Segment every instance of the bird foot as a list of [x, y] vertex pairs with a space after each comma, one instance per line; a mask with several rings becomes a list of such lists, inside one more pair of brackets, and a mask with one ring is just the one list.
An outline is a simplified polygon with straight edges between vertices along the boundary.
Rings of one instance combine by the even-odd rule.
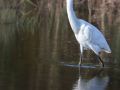
[[81, 63], [81, 60], [78, 64], [79, 66], [83, 65]]
[[100, 62], [101, 67], [104, 67], [104, 63]]

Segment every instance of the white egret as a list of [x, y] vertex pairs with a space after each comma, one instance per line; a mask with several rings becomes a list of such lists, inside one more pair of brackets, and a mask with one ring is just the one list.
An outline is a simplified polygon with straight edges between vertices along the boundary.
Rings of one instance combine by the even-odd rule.
[[75, 14], [73, 7], [73, 0], [66, 0], [67, 6], [67, 13], [70, 24], [73, 31], [77, 40], [80, 45], [80, 52], [81, 50], [80, 60], [79, 64], [81, 65], [82, 58], [83, 54], [83, 50], [91, 49], [97, 56], [99, 60], [103, 67], [104, 67], [104, 63], [102, 59], [100, 57], [99, 53], [102, 51], [104, 51], [108, 53], [111, 53], [111, 50], [106, 40], [105, 39], [105, 38], [101, 32], [94, 26], [86, 21], [81, 19], [78, 19]]

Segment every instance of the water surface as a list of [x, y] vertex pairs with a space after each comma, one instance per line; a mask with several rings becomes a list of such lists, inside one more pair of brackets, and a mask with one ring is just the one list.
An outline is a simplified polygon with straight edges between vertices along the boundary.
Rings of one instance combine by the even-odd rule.
[[[66, 13], [66, 9], [64, 7], [62, 8], [56, 8], [56, 12], [51, 14], [55, 17], [50, 16], [46, 13], [40, 13], [40, 15], [35, 15], [31, 18], [24, 17], [19, 19], [15, 17], [15, 21], [13, 22], [8, 22], [8, 21], [0, 23], [0, 89], [3, 90], [116, 90], [120, 89], [120, 59], [119, 55], [120, 51], [119, 47], [120, 45], [120, 34], [119, 25], [115, 24], [116, 26], [117, 27], [112, 27], [111, 31], [106, 31], [105, 33], [107, 40], [109, 43], [112, 50], [112, 54], [107, 54], [103, 53], [101, 56], [103, 59], [105, 63], [105, 68], [101, 68], [101, 67], [95, 55], [92, 51], [85, 51], [84, 54], [83, 63], [81, 67], [79, 68], [78, 64], [80, 56], [79, 51], [79, 46], [69, 25]], [[63, 12], [62, 14], [60, 13]]]

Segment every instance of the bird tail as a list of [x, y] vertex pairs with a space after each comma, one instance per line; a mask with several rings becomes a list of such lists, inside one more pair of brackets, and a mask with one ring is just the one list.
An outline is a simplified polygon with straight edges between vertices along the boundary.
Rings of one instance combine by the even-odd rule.
[[111, 53], [111, 51], [107, 51], [105, 50], [106, 53]]
[[107, 53], [111, 53], [111, 50], [109, 46], [106, 50], [103, 50]]

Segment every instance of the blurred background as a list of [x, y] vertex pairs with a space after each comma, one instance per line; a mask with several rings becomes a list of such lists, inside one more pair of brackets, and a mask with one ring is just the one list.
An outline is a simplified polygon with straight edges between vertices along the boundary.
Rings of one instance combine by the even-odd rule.
[[[116, 90], [120, 88], [119, 84], [120, 84], [120, 51], [119, 46], [120, 48], [120, 0], [74, 0], [74, 9], [78, 17], [87, 21], [91, 23], [101, 30], [101, 31], [105, 36], [112, 50], [112, 54], [108, 54], [102, 53], [101, 55], [106, 65], [105, 69], [101, 71], [100, 67], [94, 68], [90, 65], [100, 65], [96, 58], [95, 54], [91, 51], [85, 51], [83, 65], [89, 64], [87, 65], [90, 67], [82, 68], [79, 74], [79, 69], [75, 66], [78, 64], [80, 55], [79, 46], [69, 24], [66, 9], [66, 0], [0, 0], [0, 89], [3, 90], [63, 90]], [[92, 84], [96, 85], [91, 88]], [[88, 84], [88, 88], [84, 87]], [[98, 82], [98, 84], [95, 83]]]

